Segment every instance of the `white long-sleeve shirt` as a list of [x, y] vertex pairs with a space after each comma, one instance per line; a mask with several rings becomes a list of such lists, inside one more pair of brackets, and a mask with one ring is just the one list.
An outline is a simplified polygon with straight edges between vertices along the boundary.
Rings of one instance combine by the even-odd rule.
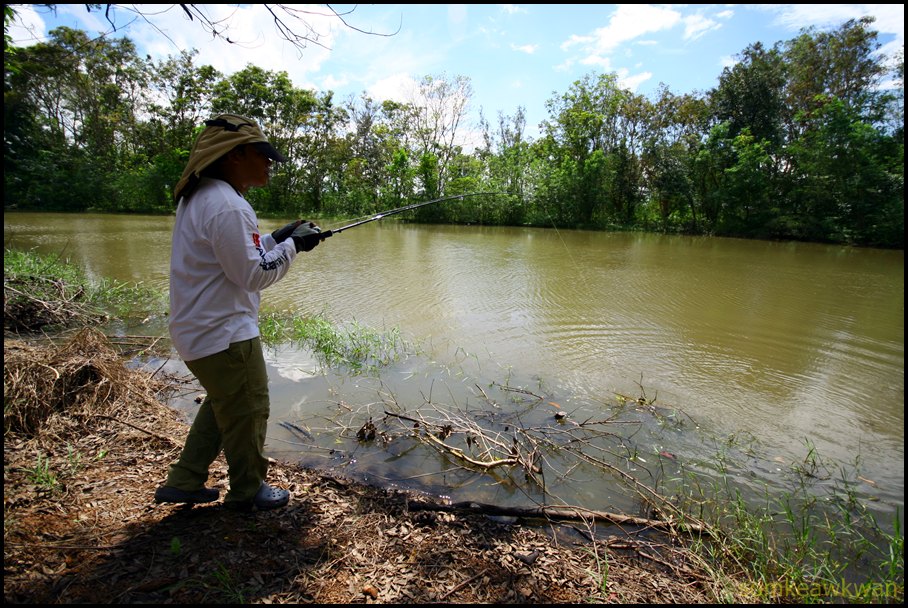
[[203, 178], [189, 199], [181, 199], [177, 209], [172, 244], [170, 271], [170, 309], [169, 328], [174, 347], [184, 361], [191, 361], [225, 350], [231, 343], [259, 336], [258, 317], [261, 290], [273, 284], [286, 275], [297, 254], [292, 238], [277, 244], [270, 234], [260, 235], [256, 216], [250, 204], [227, 183], [218, 179]]

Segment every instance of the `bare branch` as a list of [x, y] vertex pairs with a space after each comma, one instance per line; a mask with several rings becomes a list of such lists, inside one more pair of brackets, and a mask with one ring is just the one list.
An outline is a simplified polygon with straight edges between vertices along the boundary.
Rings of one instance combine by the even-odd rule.
[[[365, 29], [351, 24], [347, 17], [355, 12], [356, 6], [347, 11], [339, 12], [330, 5], [323, 5], [328, 9], [321, 12], [297, 8], [297, 5], [263, 4], [264, 9], [272, 16], [275, 28], [280, 36], [297, 48], [299, 54], [311, 44], [330, 50], [322, 41], [331, 31], [321, 32], [315, 29], [313, 18], [324, 18], [335, 19], [349, 29], [366, 35], [388, 37], [396, 35], [400, 30], [400, 24], [395, 32], [383, 33]], [[103, 9], [105, 18], [115, 32], [126, 28], [139, 18], [143, 19], [169, 41], [170, 37], [155, 24], [153, 18], [178, 6], [190, 21], [196, 23], [215, 39], [220, 39], [230, 44], [243, 43], [231, 37], [228, 19], [213, 20], [206, 14], [205, 5], [191, 4], [167, 5], [158, 11], [140, 10], [137, 5], [105, 4], [85, 4], [86, 10], [90, 12]], [[117, 9], [137, 15], [125, 23], [117, 23]], [[53, 9], [57, 5], [45, 5]]]
[[374, 35], [386, 37], [390, 37], [395, 35], [400, 32], [402, 25], [402, 17], [397, 29], [393, 33], [385, 34], [378, 33], [371, 30], [367, 31], [356, 27], [350, 24], [344, 17], [345, 16], [353, 13], [356, 7], [343, 13], [338, 13], [331, 5], [327, 5], [334, 15], [347, 27], [356, 31], [369, 35]]

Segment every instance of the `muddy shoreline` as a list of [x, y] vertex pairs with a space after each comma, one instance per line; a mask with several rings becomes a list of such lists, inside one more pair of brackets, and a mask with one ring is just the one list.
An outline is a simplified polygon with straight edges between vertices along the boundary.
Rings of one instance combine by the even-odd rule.
[[[180, 451], [188, 427], [166, 402], [167, 382], [126, 367], [114, 349], [98, 332], [81, 332], [66, 343], [37, 345], [9, 338], [4, 341], [6, 392], [26, 413], [43, 412], [30, 420], [20, 412], [6, 412], [4, 444], [4, 599], [11, 603], [706, 603], [744, 600], [714, 579], [676, 536], [648, 533], [640, 526], [614, 526], [615, 534], [592, 536], [588, 521], [571, 522], [575, 535], [556, 534], [559, 522], [523, 518], [493, 518], [478, 512], [410, 508], [423, 497], [371, 486], [280, 462], [272, 463], [267, 481], [292, 492], [291, 504], [280, 510], [243, 515], [224, 510], [219, 502], [200, 506], [160, 505], [153, 502], [153, 492]], [[212, 469], [211, 484], [226, 490], [226, 464], [220, 458]]]

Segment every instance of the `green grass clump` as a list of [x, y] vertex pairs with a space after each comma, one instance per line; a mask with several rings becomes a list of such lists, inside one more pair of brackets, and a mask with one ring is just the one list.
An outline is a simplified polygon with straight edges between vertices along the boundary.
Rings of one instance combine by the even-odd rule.
[[59, 280], [72, 285], [83, 285], [86, 281], [84, 273], [79, 267], [62, 260], [57, 256], [44, 255], [33, 251], [26, 251], [8, 249], [4, 250], [4, 272], [5, 278], [22, 277], [45, 278]]
[[116, 318], [125, 319], [138, 316], [147, 316], [152, 310], [166, 310], [165, 293], [140, 284], [131, 284], [105, 279], [97, 283], [92, 283], [81, 268], [58, 256], [29, 251], [6, 249], [4, 253], [4, 328], [16, 332], [54, 331], [77, 325], [90, 325]]
[[343, 327], [334, 324], [323, 315], [303, 316], [290, 313], [269, 312], [260, 316], [260, 330], [263, 342], [269, 344], [288, 342], [311, 348], [327, 366], [344, 366], [357, 373], [374, 372], [399, 360], [410, 348], [401, 337], [399, 329], [395, 328], [382, 332], [364, 326], [355, 321]]
[[[883, 526], [869, 506], [876, 500], [860, 490], [859, 459], [851, 466], [836, 465], [821, 457], [808, 441], [806, 457], [788, 468], [784, 489], [764, 487], [762, 499], [751, 490], [742, 491], [739, 481], [721, 469], [709, 473], [689, 471], [674, 482], [680, 482], [675, 494], [688, 510], [708, 522], [716, 534], [691, 546], [717, 574], [715, 578], [728, 581], [737, 597], [748, 597], [757, 602], [838, 603], [901, 603], [904, 599], [904, 540], [900, 512], [897, 508], [890, 526]], [[713, 461], [723, 463], [727, 459], [720, 454]]]

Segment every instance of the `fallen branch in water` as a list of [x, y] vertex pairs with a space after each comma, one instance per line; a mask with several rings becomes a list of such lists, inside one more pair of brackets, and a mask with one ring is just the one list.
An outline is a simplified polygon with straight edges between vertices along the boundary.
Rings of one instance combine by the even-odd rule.
[[467, 512], [476, 514], [536, 519], [579, 521], [600, 520], [619, 525], [631, 525], [667, 531], [676, 532], [682, 529], [692, 533], [709, 535], [710, 531], [703, 524], [674, 521], [665, 521], [625, 515], [570, 506], [510, 507], [467, 501], [450, 504], [435, 503], [422, 501], [408, 501], [408, 510], [413, 511]]
[[454, 447], [448, 445], [430, 433], [427, 433], [422, 436], [443, 451], [474, 466], [486, 469], [490, 469], [499, 466], [512, 466], [520, 463], [519, 458], [514, 456], [486, 461], [481, 461], [467, 456], [461, 449]]
[[[461, 449], [447, 444], [442, 440], [449, 436], [454, 430], [451, 425], [440, 425], [393, 412], [386, 411], [385, 415], [415, 423], [415, 428], [422, 428], [426, 432], [417, 434], [416, 438], [438, 449], [443, 452], [475, 467], [488, 470], [500, 466], [526, 465], [527, 463], [521, 458], [516, 445], [508, 451], [506, 457], [491, 457], [487, 460], [482, 460], [469, 456]], [[499, 447], [500, 451], [504, 451], [503, 445], [498, 441], [486, 437], [487, 440]], [[432, 426], [438, 428], [437, 435], [427, 429]], [[470, 432], [467, 430], [460, 430], [457, 432]], [[492, 450], [486, 450], [485, 454], [489, 454]], [[532, 470], [532, 464], [526, 468]]]

